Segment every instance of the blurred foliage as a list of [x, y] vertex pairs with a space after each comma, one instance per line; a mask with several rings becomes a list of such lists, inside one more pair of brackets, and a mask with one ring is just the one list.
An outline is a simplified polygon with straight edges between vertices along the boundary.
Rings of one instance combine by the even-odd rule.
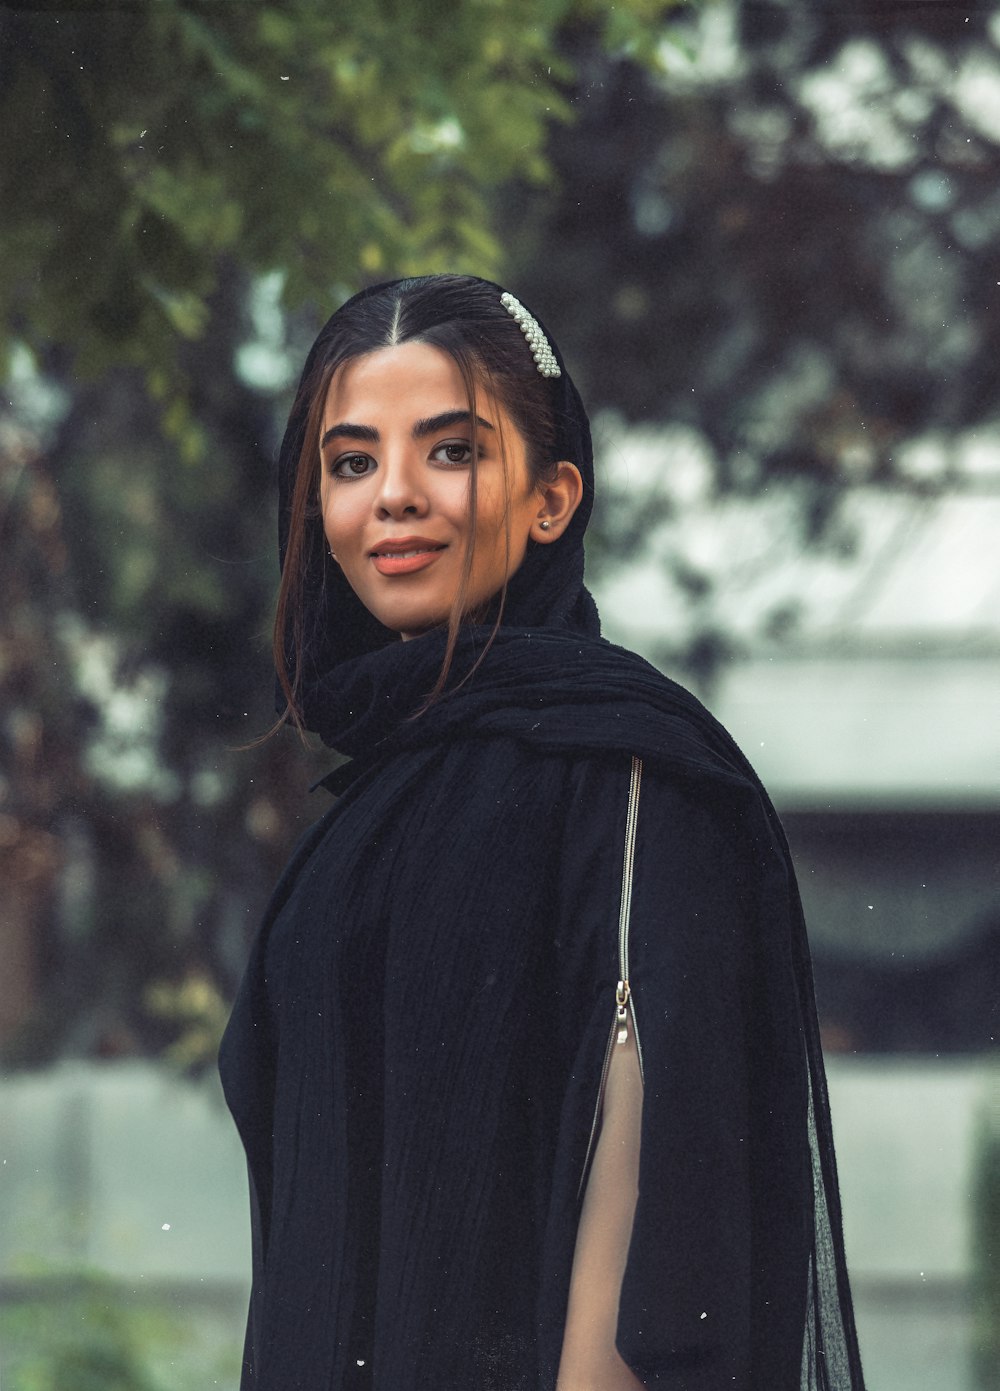
[[4, 1391], [201, 1391], [210, 1385], [232, 1385], [239, 1374], [239, 1350], [215, 1346], [192, 1327], [192, 1321], [166, 1298], [136, 1301], [111, 1279], [83, 1275], [74, 1280], [60, 1279], [48, 1290], [43, 1280], [30, 1298], [0, 1307], [0, 1330], [4, 1351]]
[[203, 974], [191, 974], [177, 985], [157, 980], [146, 989], [146, 1004], [151, 1014], [174, 1024], [177, 1036], [164, 1052], [165, 1061], [184, 1073], [197, 1073], [214, 1063], [219, 1041], [229, 1015], [229, 1003], [220, 993], [215, 982]]
[[548, 175], [546, 145], [551, 125], [568, 118], [573, 66], [560, 38], [567, 25], [588, 33], [597, 50], [654, 62], [669, 0], [423, 0], [370, 0], [333, 10], [305, 0], [268, 4], [159, 0], [154, 4], [0, 4], [0, 106], [6, 134], [0, 168], [4, 253], [0, 261], [0, 358], [6, 365], [8, 407], [0, 415], [0, 569], [6, 600], [0, 619], [0, 867], [10, 888], [1, 925], [7, 973], [0, 991], [0, 1028], [8, 1061], [34, 1061], [59, 1051], [100, 1056], [166, 1048], [186, 1067], [208, 1063], [224, 1018], [216, 994], [230, 995], [245, 958], [246, 942], [294, 838], [323, 806], [304, 789], [331, 761], [284, 738], [241, 752], [272, 720], [268, 628], [274, 581], [272, 466], [289, 384], [320, 319], [367, 278], [450, 267], [497, 274], [503, 250], [490, 216], [489, 190], [515, 175], [541, 190]]
[[994, 1079], [992, 1114], [982, 1116], [978, 1139], [972, 1196], [973, 1272], [973, 1302], [974, 1312], [973, 1357], [977, 1391], [1000, 1391], [1000, 1072]]
[[[167, 1050], [185, 1068], [207, 1064], [261, 908], [295, 837], [326, 803], [303, 790], [331, 761], [284, 736], [240, 752], [272, 719], [268, 626], [274, 585], [273, 464], [292, 379], [320, 321], [359, 284], [401, 273], [460, 268], [504, 278], [553, 324], [589, 402], [628, 421], [674, 422], [699, 445], [711, 493], [784, 490], [800, 544], [851, 549], [836, 516], [839, 494], [859, 478], [933, 490], [950, 479], [909, 470], [902, 445], [928, 431], [953, 432], [998, 414], [1000, 158], [986, 93], [1000, 91], [993, 11], [876, 3], [857, 8], [711, 2], [677, 9], [661, 0], [364, 0], [334, 9], [305, 0], [252, 4], [190, 0], [103, 4], [0, 4], [0, 111], [3, 117], [0, 343], [8, 400], [0, 415], [0, 867], [5, 885], [0, 1023], [9, 1060]], [[712, 573], [682, 551], [662, 554], [694, 619], [667, 657], [697, 674], [711, 671], [732, 641], [711, 619]], [[652, 544], [677, 507], [667, 488], [658, 498], [624, 496], [595, 518], [593, 565]], [[774, 630], [794, 632], [794, 608], [772, 614]]]
[[76, 372], [93, 376], [128, 364], [142, 369], [153, 395], [170, 403], [164, 417], [192, 456], [205, 457], [199, 412], [183, 413], [190, 380], [180, 347], [207, 334], [223, 264], [231, 261], [250, 273], [281, 269], [288, 305], [310, 304], [356, 285], [358, 276], [425, 271], [432, 266], [495, 272], [502, 256], [487, 213], [487, 188], [516, 174], [536, 184], [546, 176], [545, 137], [551, 123], [568, 115], [560, 84], [572, 81], [573, 69], [556, 47], [559, 28], [572, 18], [613, 51], [641, 51], [670, 0], [468, 0], [457, 5], [445, 0], [360, 0], [335, 12], [310, 0], [248, 6], [223, 0], [167, 0], [126, 6], [95, 1], [62, 6], [13, 5], [0, 10], [0, 109], [6, 131], [3, 186], [5, 262], [0, 281], [0, 354], [20, 339], [45, 358], [54, 343], [71, 347]]
[[517, 281], [571, 342], [588, 405], [614, 407], [630, 418], [697, 422], [717, 452], [724, 485], [757, 484], [790, 471], [839, 481], [894, 476], [898, 443], [926, 427], [960, 426], [997, 415], [1000, 385], [991, 365], [1000, 346], [999, 116], [985, 101], [1000, 94], [1000, 9], [872, 2], [864, 6], [714, 5], [677, 26], [664, 73], [592, 50], [586, 34], [568, 40], [573, 69], [583, 78], [565, 93], [576, 119], [554, 127], [549, 151], [561, 196], [541, 199], [528, 183], [504, 194], [498, 209]]
[[[692, 444], [706, 460], [706, 493], [792, 499], [771, 550], [761, 545], [757, 564], [767, 570], [783, 542], [848, 561], [857, 543], [840, 508], [846, 491], [860, 484], [937, 494], [946, 488], [987, 485], [962, 475], [950, 445], [957, 435], [1000, 418], [1000, 118], [1000, 10], [995, 6], [913, 5], [873, 0], [863, 5], [713, 4], [678, 17], [659, 70], [594, 52], [585, 33], [567, 35], [567, 52], [578, 78], [565, 92], [575, 119], [554, 127], [549, 149], [559, 197], [540, 197], [527, 180], [505, 190], [496, 208], [509, 254], [509, 277], [570, 348], [571, 366], [597, 422], [616, 465], [624, 426], [656, 420], [671, 422], [677, 444], [660, 448], [672, 462]], [[667, 525], [679, 512], [669, 468], [656, 491], [633, 488], [597, 510], [588, 557], [592, 575], [651, 548], [688, 614], [686, 647], [666, 635], [659, 658], [707, 678], [735, 641], [714, 602], [719, 575]], [[782, 597], [765, 621], [764, 635], [795, 636], [795, 595]], [[917, 439], [935, 446], [918, 456]]]

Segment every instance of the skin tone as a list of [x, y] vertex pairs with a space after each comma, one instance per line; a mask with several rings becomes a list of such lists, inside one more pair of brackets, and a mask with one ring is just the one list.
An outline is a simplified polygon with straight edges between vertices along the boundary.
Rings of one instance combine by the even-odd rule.
[[[320, 502], [326, 539], [354, 592], [375, 617], [406, 640], [447, 622], [458, 589], [470, 535], [471, 451], [478, 450], [475, 544], [468, 592], [470, 612], [491, 599], [522, 563], [529, 541], [551, 545], [564, 533], [582, 497], [582, 477], [573, 463], [558, 462], [550, 482], [534, 483], [529, 473], [524, 440], [499, 402], [484, 392], [477, 393], [477, 421], [471, 422], [462, 374], [449, 354], [427, 344], [409, 343], [378, 350], [347, 363], [335, 373], [328, 391], [321, 432]], [[631, 1391], [642, 1386], [614, 1348], [618, 1302], [636, 1200], [642, 1084], [633, 1040], [616, 1050], [607, 1078], [602, 1128], [592, 1163], [577, 1237], [557, 1391]]]
[[[473, 564], [468, 587], [469, 611], [474, 611], [497, 593], [522, 562], [529, 540], [548, 545], [560, 538], [583, 496], [580, 472], [571, 462], [559, 462], [551, 482], [532, 483], [523, 440], [503, 406], [484, 392], [477, 393], [477, 422], [470, 422], [465, 387], [458, 366], [446, 352], [421, 342], [384, 348], [348, 362], [333, 375], [322, 422], [320, 500], [326, 539], [354, 592], [374, 616], [407, 639], [447, 622], [458, 589], [470, 533], [469, 506], [472, 450], [478, 449], [477, 505]], [[507, 458], [506, 477], [500, 439]]]
[[638, 1192], [642, 1083], [634, 1037], [630, 1031], [627, 1045], [614, 1045], [605, 1088], [601, 1130], [592, 1161], [578, 1227], [556, 1391], [642, 1391], [643, 1385], [619, 1354], [615, 1345], [620, 1291], [626, 1264]]

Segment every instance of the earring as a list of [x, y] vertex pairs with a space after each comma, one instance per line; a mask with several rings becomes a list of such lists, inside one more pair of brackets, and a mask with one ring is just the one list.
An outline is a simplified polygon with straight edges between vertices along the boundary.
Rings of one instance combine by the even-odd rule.
[[551, 521], [542, 519], [539, 524], [541, 530], [548, 531], [551, 527]]

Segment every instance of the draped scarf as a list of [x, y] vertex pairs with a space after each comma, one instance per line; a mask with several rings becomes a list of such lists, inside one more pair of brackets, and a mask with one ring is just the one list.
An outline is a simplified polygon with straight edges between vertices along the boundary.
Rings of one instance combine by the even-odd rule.
[[[445, 659], [446, 634], [440, 629], [404, 643], [365, 611], [327, 551], [319, 512], [306, 518], [300, 701], [304, 724], [349, 761], [323, 781], [335, 793], [408, 751], [439, 742], [509, 736], [547, 752], [635, 754], [691, 782], [705, 782], [757, 800], [791, 885], [787, 920], [776, 929], [785, 933], [794, 974], [794, 995], [775, 982], [775, 998], [759, 1002], [761, 1009], [796, 1017], [801, 1032], [803, 1073], [808, 1094], [807, 1134], [801, 1137], [812, 1173], [812, 1204], [804, 1215], [809, 1253], [801, 1358], [801, 1391], [864, 1391], [844, 1252], [833, 1140], [807, 938], [788, 848], [778, 817], [755, 773], [730, 736], [695, 697], [640, 658], [602, 639], [596, 606], [584, 583], [584, 535], [595, 499], [593, 455], [588, 417], [554, 339], [547, 334], [562, 373], [550, 382], [557, 436], [556, 457], [576, 463], [584, 483], [583, 501], [563, 535], [553, 544], [528, 543], [527, 557], [508, 583], [500, 623], [465, 624], [459, 634], [445, 690], [431, 705], [426, 703]], [[304, 392], [339, 320], [336, 313], [321, 332], [307, 360], [280, 454], [279, 544], [282, 562], [287, 549], [293, 483], [303, 445], [309, 403]], [[355, 306], [388, 287], [374, 286], [347, 302]], [[285, 649], [294, 654], [294, 636], [288, 631]]]

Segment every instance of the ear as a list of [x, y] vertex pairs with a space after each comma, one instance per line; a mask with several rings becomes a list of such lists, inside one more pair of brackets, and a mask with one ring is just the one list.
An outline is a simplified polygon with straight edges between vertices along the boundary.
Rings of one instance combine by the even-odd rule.
[[538, 485], [537, 493], [540, 500], [539, 510], [531, 525], [530, 535], [533, 540], [545, 544], [556, 540], [561, 536], [569, 524], [583, 496], [583, 481], [579, 470], [575, 464], [561, 460], [556, 466], [555, 476], [552, 480]]

